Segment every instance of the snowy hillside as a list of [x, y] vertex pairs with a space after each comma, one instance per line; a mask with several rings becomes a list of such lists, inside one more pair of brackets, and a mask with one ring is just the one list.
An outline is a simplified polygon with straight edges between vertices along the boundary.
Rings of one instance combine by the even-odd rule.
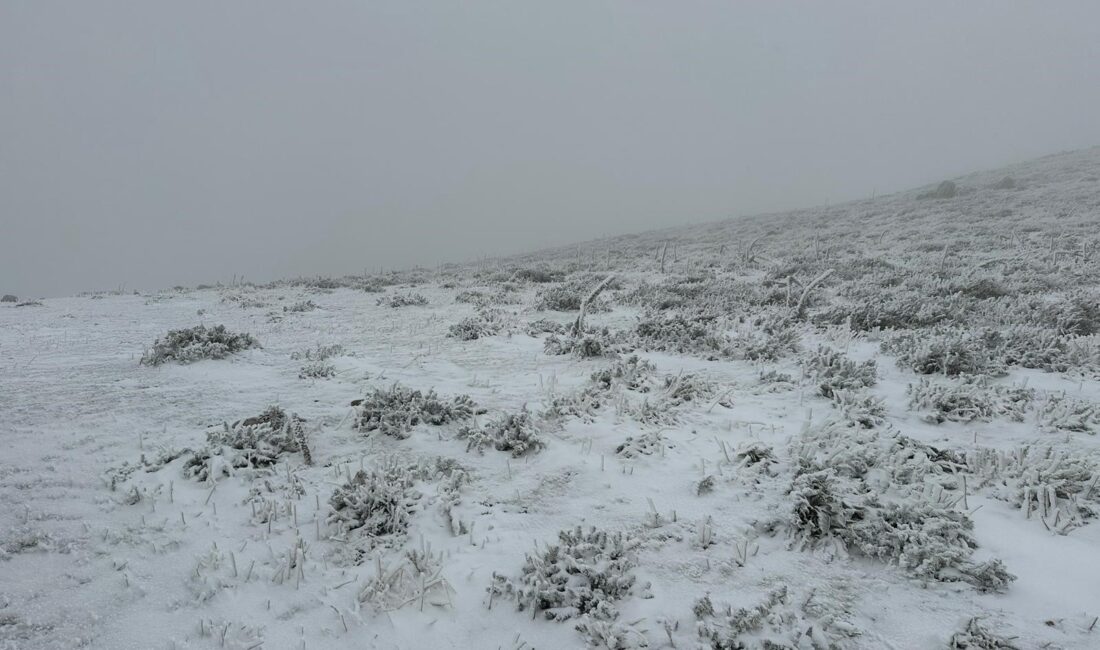
[[98, 294], [0, 306], [0, 648], [1061, 648], [1100, 648], [1100, 148], [953, 179], [953, 183], [833, 206], [602, 240], [518, 257], [374, 276], [168, 290], [144, 295]]

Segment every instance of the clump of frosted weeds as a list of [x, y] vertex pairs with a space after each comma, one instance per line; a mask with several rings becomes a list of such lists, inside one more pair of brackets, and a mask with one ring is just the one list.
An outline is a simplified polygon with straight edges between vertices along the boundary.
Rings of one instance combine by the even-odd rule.
[[703, 648], [714, 650], [773, 650], [803, 648], [826, 650], [846, 647], [848, 639], [861, 635], [860, 630], [846, 620], [844, 611], [830, 602], [834, 599], [814, 599], [814, 592], [803, 598], [795, 599], [790, 596], [788, 588], [784, 586], [770, 592], [764, 600], [754, 607], [733, 609], [730, 605], [717, 610], [709, 596], [698, 599], [692, 608], [697, 620], [696, 629]]
[[238, 334], [230, 332], [222, 324], [207, 329], [203, 324], [190, 328], [169, 331], [165, 337], [157, 339], [152, 348], [146, 351], [140, 361], [141, 365], [157, 366], [171, 360], [180, 363], [189, 363], [203, 359], [221, 359], [240, 351], [259, 346], [255, 338], [245, 333]]
[[848, 427], [834, 421], [817, 428], [806, 430], [792, 446], [792, 456], [797, 464], [788, 492], [790, 507], [786, 525], [799, 547], [816, 547], [825, 542], [839, 542], [843, 550], [895, 564], [916, 578], [946, 582], [966, 581], [982, 591], [1003, 591], [1014, 578], [997, 559], [978, 564], [970, 560], [977, 543], [972, 533], [973, 521], [953, 507], [963, 496], [953, 497], [945, 491], [958, 485], [953, 481], [963, 459], [902, 436], [886, 436], [875, 431]]
[[338, 526], [342, 532], [357, 531], [371, 539], [405, 535], [421, 494], [414, 487], [418, 476], [407, 467], [391, 460], [369, 471], [360, 470], [345, 483], [335, 489], [329, 501], [332, 511], [329, 517], [329, 522]]
[[[533, 308], [537, 311], [579, 311], [584, 302], [590, 288], [578, 286], [556, 286], [538, 290]], [[594, 313], [611, 311], [608, 305], [603, 299], [598, 299], [587, 306], [588, 313]]]
[[1009, 637], [996, 633], [981, 623], [980, 618], [976, 617], [970, 619], [964, 629], [954, 633], [948, 643], [948, 647], [952, 650], [1019, 650], [1019, 646], [1014, 643], [1015, 637]]
[[884, 424], [887, 411], [883, 400], [860, 392], [834, 389], [831, 396], [833, 406], [839, 410], [843, 418], [847, 421], [865, 428], [873, 428]]
[[1051, 396], [1041, 402], [1037, 408], [1037, 416], [1042, 430], [1054, 432], [1060, 431], [1086, 433], [1095, 435], [1100, 428], [1100, 406], [1093, 402], [1068, 398], [1064, 396]]
[[487, 446], [491, 446], [497, 450], [509, 452], [514, 458], [539, 451], [545, 444], [528, 411], [524, 407], [520, 412], [507, 414], [480, 427], [465, 426], [459, 430], [458, 437], [467, 440], [467, 451], [476, 450], [480, 452]]
[[651, 379], [656, 370], [655, 366], [650, 362], [640, 358], [636, 355], [631, 355], [624, 359], [617, 359], [609, 366], [591, 374], [590, 383], [598, 390], [607, 392], [617, 387], [638, 392], [648, 392], [651, 387]]
[[553, 333], [544, 340], [544, 352], [549, 355], [559, 356], [564, 355], [571, 355], [581, 358], [591, 358], [605, 356], [612, 356], [622, 351], [624, 347], [620, 337], [605, 328], [589, 329], [580, 336], [566, 336], [560, 337]]
[[336, 344], [331, 345], [319, 345], [314, 348], [297, 351], [291, 354], [291, 360], [303, 360], [307, 361], [299, 371], [299, 379], [326, 379], [336, 376], [336, 367], [327, 360], [344, 353], [343, 345]]
[[301, 301], [283, 307], [283, 312], [302, 313], [314, 310], [318, 308], [316, 304], [311, 300], [307, 300]]
[[390, 612], [412, 605], [423, 609], [426, 604], [438, 607], [453, 607], [452, 595], [454, 590], [443, 575], [444, 555], [442, 551], [437, 554], [432, 552], [430, 547], [425, 546], [420, 550], [407, 550], [400, 562], [392, 568], [384, 565], [380, 556], [376, 556], [375, 575], [359, 590], [358, 601], [377, 612]]
[[541, 612], [549, 620], [563, 620], [586, 615], [598, 620], [613, 620], [619, 615], [615, 603], [630, 594], [636, 580], [633, 571], [636, 565], [634, 554], [638, 541], [621, 533], [611, 533], [593, 528], [586, 531], [578, 528], [560, 531], [558, 544], [549, 546], [541, 553], [528, 555], [520, 577], [514, 581], [495, 573], [489, 589], [491, 599], [501, 595], [515, 597], [518, 610], [532, 609], [534, 613]]
[[978, 420], [989, 420], [995, 417], [1005, 417], [1014, 421], [1023, 421], [1025, 412], [1029, 408], [1034, 397], [1034, 391], [1023, 387], [1009, 387], [998, 384], [991, 384], [984, 377], [966, 377], [960, 381], [952, 383], [935, 382], [923, 377], [917, 384], [910, 384], [907, 388], [910, 410], [925, 410], [924, 420], [938, 424], [946, 421], [967, 422]]
[[392, 308], [398, 308], [410, 306], [425, 306], [429, 304], [427, 298], [418, 293], [412, 293], [410, 294], [396, 294], [380, 297], [375, 303], [380, 306], [386, 306]]
[[497, 335], [505, 331], [507, 324], [503, 310], [490, 308], [481, 308], [475, 315], [462, 319], [459, 323], [449, 326], [448, 336], [464, 341], [476, 340], [480, 338]]
[[439, 397], [433, 389], [423, 392], [395, 384], [388, 389], [375, 389], [364, 398], [351, 402], [356, 409], [355, 429], [365, 432], [376, 431], [401, 439], [409, 437], [413, 428], [423, 423], [435, 426], [467, 420], [476, 414], [484, 412], [468, 395], [458, 395], [449, 400]]
[[195, 452], [185, 462], [183, 468], [185, 476], [205, 481], [229, 474], [233, 469], [268, 469], [286, 454], [301, 452], [307, 465], [313, 462], [306, 439], [303, 420], [295, 414], [288, 414], [278, 406], [272, 406], [260, 415], [235, 422], [231, 425], [225, 422], [222, 428], [207, 432], [207, 443], [205, 447]]
[[667, 441], [660, 430], [646, 431], [638, 436], [629, 436], [620, 444], [616, 448], [616, 454], [626, 458], [633, 458], [663, 453], [665, 449], [674, 446]]
[[1081, 453], [1056, 452], [1053, 448], [1038, 448], [1025, 447], [1009, 451], [982, 448], [966, 457], [967, 467], [977, 478], [979, 487], [991, 486], [991, 495], [1024, 510], [1027, 518], [1036, 517], [1048, 528], [1059, 534], [1065, 534], [1096, 516], [1100, 508], [1100, 474], [1093, 459]]
[[986, 375], [999, 376], [1005, 374], [1003, 365], [989, 349], [988, 342], [972, 332], [949, 330], [934, 330], [929, 332], [912, 331], [894, 335], [883, 341], [881, 348], [883, 352], [896, 355], [900, 366], [909, 368], [918, 374], [955, 376], [966, 375]]
[[857, 363], [839, 352], [827, 347], [821, 346], [806, 359], [806, 371], [818, 384], [819, 394], [832, 399], [837, 391], [854, 391], [874, 385], [877, 380], [877, 363], [873, 360]]

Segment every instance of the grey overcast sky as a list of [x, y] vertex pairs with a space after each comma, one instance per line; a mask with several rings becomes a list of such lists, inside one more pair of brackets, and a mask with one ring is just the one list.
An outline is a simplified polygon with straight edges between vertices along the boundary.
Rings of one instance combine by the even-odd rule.
[[517, 252], [605, 235], [864, 197], [1054, 152], [1100, 144], [1100, 1], [648, 2], [377, 2], [0, 0], [0, 292], [51, 296], [120, 286], [146, 289], [203, 282], [351, 273]]

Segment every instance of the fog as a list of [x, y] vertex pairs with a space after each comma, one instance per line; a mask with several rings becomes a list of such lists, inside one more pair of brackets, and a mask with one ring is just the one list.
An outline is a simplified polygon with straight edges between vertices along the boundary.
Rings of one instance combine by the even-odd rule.
[[1100, 3], [928, 2], [733, 3], [659, 2], [160, 2], [49, 2], [0, 1], [0, 291], [42, 297], [118, 287], [151, 289], [179, 284], [372, 271], [518, 252], [606, 235], [865, 197], [1053, 152], [1100, 144]]

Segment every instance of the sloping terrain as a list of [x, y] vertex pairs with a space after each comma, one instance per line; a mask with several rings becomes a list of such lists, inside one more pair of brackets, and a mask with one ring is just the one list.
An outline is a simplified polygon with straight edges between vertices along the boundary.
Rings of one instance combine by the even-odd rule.
[[953, 183], [840, 205], [615, 238], [505, 259], [372, 276], [167, 290], [143, 295], [94, 294], [0, 309], [0, 648], [964, 648], [1100, 648], [1100, 447], [1100, 148], [954, 179]]

